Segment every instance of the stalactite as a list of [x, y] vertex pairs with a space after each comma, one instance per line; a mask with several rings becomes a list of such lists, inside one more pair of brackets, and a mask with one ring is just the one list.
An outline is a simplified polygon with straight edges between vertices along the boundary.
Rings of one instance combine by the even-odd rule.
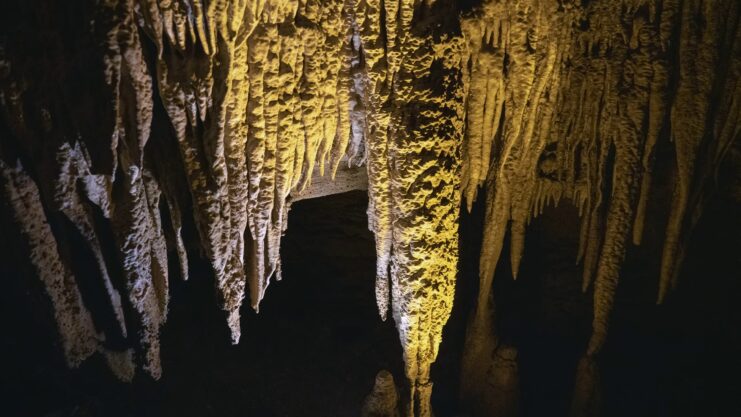
[[[56, 182], [56, 189], [54, 195], [54, 201], [56, 208], [65, 214], [86, 241], [94, 257], [97, 268], [104, 285], [120, 331], [123, 337], [127, 337], [127, 332], [120, 294], [113, 285], [105, 261], [100, 242], [95, 230], [94, 221], [90, 208], [85, 205], [81, 196], [85, 196], [92, 201], [110, 201], [110, 184], [102, 187], [94, 181], [89, 169], [88, 158], [82, 144], [77, 143], [73, 149], [69, 144], [63, 144], [60, 148], [55, 159], [59, 166], [59, 174]], [[84, 184], [82, 191], [78, 189], [78, 183]]]
[[633, 241], [634, 245], [640, 245], [645, 226], [646, 209], [651, 191], [652, 175], [654, 160], [654, 151], [660, 135], [666, 113], [667, 91], [669, 86], [668, 71], [668, 59], [660, 52], [657, 56], [652, 56], [652, 72], [648, 121], [645, 144], [642, 157], [643, 175], [640, 191], [640, 196], [633, 231]]
[[506, 28], [501, 25], [506, 19], [499, 20], [497, 16], [505, 13], [502, 3], [490, 3], [480, 12], [486, 14], [483, 18], [475, 15], [464, 17], [461, 21], [462, 31], [467, 41], [468, 63], [464, 63], [463, 68], [468, 73], [465, 80], [468, 84], [466, 95], [468, 99], [467, 106], [467, 145], [464, 149], [464, 163], [462, 175], [462, 187], [469, 212], [475, 199], [479, 187], [484, 184], [490, 163], [491, 148], [494, 142], [494, 137], [499, 127], [505, 99], [503, 69]]
[[[679, 43], [679, 81], [674, 102], [671, 108], [671, 134], [676, 152], [677, 175], [673, 199], [668, 222], [662, 258], [658, 299], [658, 303], [662, 302], [677, 273], [675, 262], [679, 254], [689, 200], [694, 181], [699, 149], [706, 137], [706, 123], [712, 104], [712, 92], [715, 79], [714, 68], [717, 68], [721, 52], [719, 47], [724, 36], [723, 29], [728, 17], [724, 12], [729, 5], [715, 7], [695, 1], [683, 2], [680, 12], [682, 16]], [[698, 27], [697, 16], [702, 16], [706, 22], [702, 29]], [[731, 24], [731, 30], [738, 30]], [[731, 13], [732, 19], [738, 19]]]
[[166, 245], [162, 223], [160, 216], [160, 203], [161, 191], [151, 171], [144, 169], [142, 173], [144, 190], [144, 195], [146, 199], [149, 212], [150, 224], [150, 253], [152, 265], [151, 267], [152, 283], [154, 287], [159, 309], [162, 314], [162, 322], [164, 322], [167, 316], [169, 300], [169, 291], [167, 253]]
[[[503, 78], [505, 95], [503, 132], [493, 139], [497, 156], [489, 170], [498, 170], [487, 183], [486, 215], [480, 265], [479, 307], [488, 303], [493, 275], [507, 230], [510, 234], [512, 264], [515, 275], [523, 249], [526, 220], [540, 212], [545, 201], [571, 195], [583, 216], [577, 260], [584, 263], [583, 290], [595, 279], [594, 333], [590, 342], [589, 355], [597, 355], [606, 338], [608, 323], [630, 232], [636, 245], [641, 243], [648, 201], [651, 195], [654, 149], [663, 137], [671, 108], [671, 132], [681, 130], [682, 139], [671, 133], [677, 150], [678, 180], [667, 231], [659, 299], [662, 299], [681, 259], [686, 200], [697, 178], [708, 178], [707, 172], [697, 176], [692, 168], [699, 149], [720, 139], [705, 134], [712, 93], [726, 78], [703, 75], [727, 66], [718, 61], [723, 37], [730, 43], [737, 30], [737, 10], [726, 3], [716, 8], [697, 3], [663, 2], [593, 2], [584, 6], [570, 5], [545, 15], [562, 15], [565, 25], [539, 23], [535, 9], [516, 3], [485, 2], [475, 16], [497, 26], [497, 18], [488, 16], [486, 10], [498, 7], [510, 11], [506, 50], [508, 60]], [[468, 130], [463, 178], [467, 196], [475, 196], [481, 165], [473, 156], [480, 152], [481, 109], [486, 93], [475, 81], [475, 69], [472, 65], [468, 93]], [[562, 40], [557, 43], [560, 63], [555, 65], [551, 80], [528, 60], [528, 54], [535, 54], [549, 38], [538, 36], [540, 27], [561, 28]], [[540, 82], [552, 91], [534, 113], [545, 126], [545, 143], [528, 130], [530, 100], [520, 98], [533, 94]], [[670, 57], [677, 51], [691, 61], [674, 67]], [[487, 49], [469, 41], [471, 61]], [[708, 25], [700, 30], [691, 16], [707, 16]], [[671, 77], [678, 77], [678, 91], [673, 97]], [[527, 178], [537, 172], [542, 177], [533, 182]], [[555, 180], [559, 186], [546, 188], [542, 186]], [[681, 96], [692, 91], [694, 101]], [[487, 309], [478, 308], [473, 320]], [[726, 21], [719, 16], [734, 16]], [[680, 33], [678, 45], [673, 38]], [[567, 28], [575, 28], [572, 36]]]
[[[69, 363], [76, 364], [98, 349], [121, 379], [132, 378], [134, 360], [156, 378], [159, 374], [159, 330], [166, 317], [169, 303], [168, 250], [177, 254], [181, 277], [187, 279], [190, 246], [198, 246], [210, 263], [233, 343], [241, 337], [240, 310], [247, 285], [252, 307], [257, 309], [272, 278], [280, 279], [280, 237], [286, 227], [291, 194], [310, 187], [314, 175], [336, 175], [339, 164], [366, 165], [368, 180], [368, 224], [376, 243], [375, 297], [382, 320], [392, 311], [404, 349], [406, 375], [411, 383], [410, 414], [429, 415], [430, 373], [452, 304], [457, 264], [459, 204], [464, 198], [469, 212], [482, 186], [486, 196], [477, 303], [468, 327], [472, 340], [491, 330], [491, 284], [507, 234], [515, 277], [524, 254], [527, 225], [549, 205], [570, 199], [582, 217], [577, 260], [583, 264], [582, 288], [585, 292], [594, 281], [594, 330], [586, 358], [595, 361], [604, 342], [627, 243], [641, 243], [654, 196], [657, 150], [671, 145], [675, 156], [674, 195], [669, 212], [659, 283], [659, 303], [676, 280], [683, 252], [704, 203], [716, 167], [739, 134], [740, 12], [737, 1], [622, 0], [569, 1], [487, 0], [468, 7], [449, 0], [145, 0], [105, 1], [84, 9], [84, 24], [64, 41], [67, 26], [54, 16], [61, 6], [39, 0], [39, 10], [17, 3], [32, 24], [16, 28], [32, 43], [28, 50], [0, 39], [0, 103], [11, 149], [26, 163], [27, 173], [8, 155], [2, 163], [4, 194], [32, 254], [31, 259], [52, 299]], [[86, 243], [116, 321], [116, 336], [132, 340], [124, 350], [112, 351], [101, 345], [96, 332], [63, 259], [67, 242], [48, 227], [59, 211]], [[470, 342], [467, 369], [497, 347], [493, 337]], [[105, 256], [100, 228], [111, 228], [118, 257], [112, 261]], [[192, 214], [199, 242], [187, 242], [183, 232]], [[124, 283], [113, 283], [111, 266], [123, 273]], [[588, 376], [594, 361], [579, 367]], [[21, 210], [31, 210], [35, 218], [24, 217]], [[60, 77], [46, 74], [58, 66]]]
[[[639, 184], [640, 154], [643, 148], [640, 134], [643, 130], [645, 111], [649, 103], [651, 64], [647, 51], [651, 45], [647, 44], [651, 38], [645, 33], [635, 33], [630, 45], [623, 43], [624, 37], [610, 40], [612, 47], [611, 55], [606, 59], [615, 83], [607, 89], [608, 95], [603, 112], [604, 120], [601, 126], [600, 137], [608, 139], [613, 145], [615, 149], [613, 172], [613, 181], [605, 223], [604, 238], [595, 277], [593, 334], [589, 344], [588, 354], [592, 355], [598, 352], [606, 337], [609, 318], [620, 273], [620, 267], [623, 261], [634, 216]], [[634, 21], [641, 22], [642, 17], [635, 16]], [[614, 10], [606, 9], [604, 13], [614, 13]], [[624, 65], [622, 74], [617, 71]], [[641, 28], [640, 23], [634, 29]], [[622, 91], [625, 86], [631, 87]]]
[[[412, 385], [408, 407], [408, 416], [431, 416], [430, 399], [432, 387], [430, 368], [437, 355], [443, 328], [452, 310], [457, 264], [458, 242], [457, 220], [460, 202], [460, 149], [463, 133], [464, 105], [460, 64], [463, 52], [463, 39], [456, 33], [457, 29], [445, 15], [434, 17], [422, 13], [411, 25], [429, 36], [425, 37], [410, 33], [399, 45], [401, 57], [395, 79], [395, 90], [388, 142], [388, 159], [391, 187], [393, 243], [391, 253], [391, 278], [392, 310], [404, 351], [405, 373]], [[441, 32], [434, 32], [431, 28], [437, 27]], [[438, 6], [446, 10], [444, 4]]]
[[[248, 207], [248, 222], [253, 241], [251, 257], [254, 263], [251, 267], [250, 280], [250, 295], [253, 308], [257, 308], [267, 286], [265, 260], [265, 241], [271, 208], [259, 206], [272, 203], [260, 197], [261, 184], [266, 182], [261, 176], [273, 174], [268, 170], [264, 170], [267, 137], [266, 122], [264, 115], [266, 105], [264, 95], [267, 89], [265, 85], [265, 76], [270, 40], [267, 36], [266, 30], [262, 25], [257, 28], [249, 40], [248, 52], [249, 84], [249, 96], [247, 121], [251, 139], [247, 149], [247, 159], [249, 188]], [[264, 195], [268, 190], [262, 190]]]
[[392, 77], [386, 61], [383, 40], [380, 36], [381, 14], [381, 2], [377, 0], [370, 0], [357, 4], [356, 23], [362, 48], [365, 65], [362, 77], [362, 89], [365, 94], [362, 98], [366, 121], [364, 134], [366, 146], [369, 184], [368, 192], [369, 196], [368, 211], [369, 229], [375, 234], [376, 248], [376, 301], [381, 319], [386, 320], [389, 304], [389, 266], [392, 241], [390, 183], [388, 161], [388, 134], [390, 115], [388, 100], [391, 87]]
[[345, 0], [339, 18], [342, 19], [340, 29], [336, 35], [341, 40], [342, 50], [339, 59], [339, 68], [337, 72], [337, 85], [336, 89], [337, 99], [336, 113], [337, 123], [336, 136], [329, 157], [330, 171], [333, 179], [341, 162], [347, 153], [351, 137], [351, 92], [353, 85], [353, 79], [351, 75], [353, 60], [353, 34], [352, 9], [353, 1]]
[[187, 281], [189, 276], [188, 263], [188, 255], [183, 230], [184, 216], [183, 211], [189, 208], [188, 198], [190, 198], [184, 176], [184, 168], [180, 159], [170, 157], [170, 148], [177, 146], [174, 138], [170, 141], [164, 140], [169, 135], [169, 127], [160, 117], [154, 117], [152, 132], [153, 137], [162, 138], [149, 143], [145, 161], [146, 165], [151, 168], [164, 198], [169, 220], [169, 227], [164, 230], [168, 248], [174, 247], [177, 257], [181, 278]]
[[76, 367], [96, 350], [98, 340], [89, 311], [85, 307], [73, 276], [60, 257], [54, 236], [48, 224], [37, 186], [34, 181], [23, 168], [19, 160], [14, 168], [0, 160], [0, 178], [2, 182], [3, 200], [10, 206], [21, 235], [25, 238], [30, 262], [37, 275], [44, 285], [46, 292], [51, 300], [58, 332], [61, 339], [66, 360], [69, 366]]
[[135, 313], [137, 324], [140, 328], [138, 332], [143, 350], [144, 369], [155, 379], [161, 377], [161, 368], [159, 354], [159, 329], [167, 313], [160, 308], [166, 303], [159, 299], [158, 289], [155, 281], [157, 277], [153, 272], [152, 244], [154, 240], [152, 223], [148, 206], [142, 169], [124, 160], [120, 162], [122, 166], [119, 172], [117, 183], [114, 187], [113, 198], [118, 202], [113, 211], [111, 218], [116, 244], [121, 254], [120, 261], [124, 276], [129, 302]]
[[212, 64], [208, 58], [193, 51], [191, 58], [194, 62], [188, 65], [172, 52], [164, 52], [157, 65], [159, 87], [163, 102], [174, 128], [193, 201], [194, 216], [203, 247], [212, 264], [222, 299], [224, 309], [228, 315], [228, 321], [234, 343], [239, 340], [239, 309], [244, 291], [244, 271], [237, 266], [242, 262], [233, 251], [229, 250], [229, 208], [224, 171], [219, 181], [214, 175], [208, 161], [215, 158], [222, 165], [213, 168], [224, 170], [223, 144], [217, 144], [213, 149], [217, 154], [210, 158], [206, 155], [200, 140], [196, 135], [199, 122], [204, 119], [208, 100], [203, 98], [204, 91], [208, 91], [206, 98], [210, 93], [210, 81], [203, 81], [212, 78]]

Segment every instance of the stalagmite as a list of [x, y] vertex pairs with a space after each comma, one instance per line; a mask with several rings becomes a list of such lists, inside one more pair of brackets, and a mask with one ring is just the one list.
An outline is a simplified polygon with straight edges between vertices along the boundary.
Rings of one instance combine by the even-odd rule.
[[110, 370], [120, 381], [131, 382], [134, 377], [135, 372], [135, 368], [133, 356], [133, 349], [128, 349], [124, 351], [115, 351], [103, 348], [99, 349], [102, 353]]
[[587, 355], [581, 358], [577, 366], [574, 394], [569, 413], [569, 417], [598, 417], [602, 415], [601, 406], [601, 386], [599, 368], [594, 357]]
[[398, 405], [399, 397], [394, 381], [393, 375], [389, 372], [385, 370], [380, 370], [376, 376], [373, 388], [371, 392], [364, 401], [361, 412], [361, 417], [400, 417]]

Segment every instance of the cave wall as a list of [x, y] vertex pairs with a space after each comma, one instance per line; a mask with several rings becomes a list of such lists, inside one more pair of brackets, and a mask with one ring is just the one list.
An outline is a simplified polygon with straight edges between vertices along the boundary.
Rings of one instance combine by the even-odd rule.
[[[204, 256], [212, 266], [218, 298], [235, 344], [241, 339], [240, 307], [246, 294], [256, 312], [271, 280], [281, 280], [280, 243], [292, 199], [311, 187], [315, 175], [334, 177], [340, 164], [367, 167], [368, 224], [376, 239], [376, 300], [382, 320], [390, 311], [399, 333], [410, 391], [407, 414], [428, 416], [432, 383], [430, 374], [453, 303], [458, 264], [458, 226], [460, 204], [470, 208], [482, 186], [486, 191], [478, 300], [470, 319], [463, 371], [475, 390], [487, 356], [499, 344], [492, 328], [491, 284], [507, 233], [511, 271], [517, 276], [524, 248], [526, 225], [548, 205], [566, 199], [579, 208], [581, 228], [577, 260], [583, 263], [583, 290], [594, 289], [594, 320], [580, 375], [588, 381], [592, 362], [604, 345], [626, 247], [642, 242], [656, 169], [671, 173], [673, 191], [668, 210], [656, 301], [662, 302], [675, 282], [691, 231], [711, 191], [716, 168], [738, 135], [740, 52], [739, 3], [732, 0], [457, 1], [446, 0], [84, 1], [70, 5], [40, 0], [4, 2], [0, 15], [0, 100], [2, 107], [0, 166], [6, 223], [20, 235], [31, 267], [51, 298], [68, 364], [74, 366], [99, 351], [119, 378], [131, 380], [138, 366], [154, 378], [161, 377], [159, 334], [169, 309], [170, 256], [175, 255], [179, 277], [189, 279], [189, 256]], [[81, 258], [94, 263], [101, 301], [93, 307], [78, 291]], [[668, 145], [672, 151], [657, 158], [656, 148]], [[574, 404], [590, 401], [588, 389]]]

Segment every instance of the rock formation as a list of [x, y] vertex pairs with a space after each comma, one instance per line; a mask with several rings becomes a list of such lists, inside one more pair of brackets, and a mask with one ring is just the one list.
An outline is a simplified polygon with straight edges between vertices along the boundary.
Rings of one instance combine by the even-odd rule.
[[[430, 416], [431, 370], [453, 302], [457, 268], [459, 209], [463, 200], [469, 210], [481, 187], [486, 187], [486, 212], [477, 307], [471, 317], [464, 365], [492, 355], [497, 342], [476, 340], [491, 335], [491, 282], [508, 232], [512, 269], [517, 275], [529, 221], [548, 205], [571, 199], [583, 217], [578, 261], [584, 264], [583, 290], [594, 289], [593, 333], [581, 367], [587, 369], [604, 344], [626, 246], [641, 243], [658, 147], [671, 141], [675, 161], [661, 161], [674, 172], [674, 193], [669, 212], [657, 296], [660, 303], [675, 282], [686, 244], [708, 194], [715, 168], [739, 135], [741, 52], [740, 4], [734, 0], [479, 0], [142, 0], [61, 2], [16, 0], [0, 5], [0, 163], [3, 201], [27, 247], [30, 262], [51, 297], [67, 360], [73, 367], [99, 349], [119, 375], [130, 378], [134, 362], [154, 378], [161, 376], [158, 335], [168, 311], [168, 251], [175, 254], [181, 278], [188, 278], [188, 257], [202, 254], [210, 261], [233, 344], [240, 340], [240, 308], [246, 293], [256, 311], [272, 279], [281, 279], [279, 248], [292, 196], [300, 197], [317, 175], [334, 177], [340, 165], [367, 166], [368, 220], [377, 242], [376, 296], [381, 319], [391, 311], [402, 345], [411, 395], [406, 401], [408, 415]], [[115, 316], [117, 328], [97, 328], [77, 289], [70, 253], [91, 255], [110, 311], [91, 313]], [[192, 214], [198, 243], [185, 240], [183, 226]], [[105, 340], [127, 340], [128, 348], [111, 352]], [[88, 248], [71, 247], [68, 234], [78, 234]]]
[[400, 417], [398, 406], [399, 396], [397, 392], [393, 377], [387, 370], [381, 370], [376, 376], [374, 386], [371, 392], [365, 399], [361, 412], [361, 417]]

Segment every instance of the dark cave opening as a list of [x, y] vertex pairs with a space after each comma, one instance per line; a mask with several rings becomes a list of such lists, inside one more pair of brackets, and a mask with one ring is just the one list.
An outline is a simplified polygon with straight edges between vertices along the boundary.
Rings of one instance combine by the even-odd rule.
[[[242, 341], [237, 345], [231, 346], [223, 317], [214, 300], [213, 281], [209, 265], [202, 260], [191, 260], [190, 281], [183, 282], [178, 275], [171, 277], [171, 309], [162, 333], [162, 353], [163, 377], [157, 382], [139, 372], [131, 384], [117, 381], [98, 354], [75, 371], [66, 368], [58, 345], [51, 310], [40, 311], [37, 306], [49, 304], [41, 289], [34, 286], [30, 279], [9, 279], [17, 285], [4, 294], [3, 318], [16, 317], [5, 326], [9, 332], [2, 345], [9, 367], [3, 374], [3, 397], [7, 397], [4, 416], [127, 416], [261, 416], [358, 416], [364, 398], [371, 390], [375, 374], [382, 369], [391, 370], [400, 386], [404, 381], [401, 349], [393, 320], [381, 321], [378, 317], [373, 290], [375, 257], [373, 236], [367, 229], [367, 194], [357, 191], [294, 203], [289, 218], [290, 227], [283, 238], [283, 281], [272, 283], [257, 315], [247, 305], [243, 306]], [[9, 269], [12, 265], [5, 262], [4, 276], [21, 273]], [[177, 271], [174, 262], [169, 270]]]
[[[741, 322], [741, 309], [736, 301], [741, 293], [741, 281], [738, 272], [741, 265], [741, 220], [738, 216], [739, 204], [731, 198], [719, 196], [709, 203], [692, 237], [678, 285], [663, 305], [655, 305], [660, 236], [651, 236], [643, 247], [631, 247], [622, 270], [607, 344], [599, 359], [602, 415], [608, 417], [637, 416], [728, 416], [741, 414], [741, 407], [736, 400], [741, 388], [736, 377], [741, 371], [741, 341], [737, 329]], [[502, 343], [515, 346], [518, 350], [520, 393], [520, 416], [568, 416], [574, 387], [575, 370], [589, 337], [593, 296], [590, 291], [582, 293], [580, 288], [582, 267], [574, 262], [578, 240], [578, 217], [575, 208], [566, 201], [532, 221], [527, 237], [528, 242], [518, 280], [512, 280], [507, 241], [498, 266], [494, 286], [496, 324]]]

